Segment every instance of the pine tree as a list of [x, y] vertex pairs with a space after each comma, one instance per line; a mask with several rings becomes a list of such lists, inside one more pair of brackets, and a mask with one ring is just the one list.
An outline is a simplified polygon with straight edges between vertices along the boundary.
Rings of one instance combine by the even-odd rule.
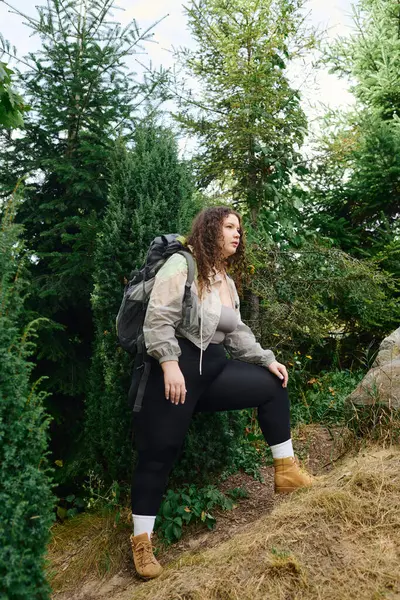
[[178, 52], [178, 57], [185, 70], [196, 82], [198, 89], [194, 92], [183, 91], [178, 97], [180, 109], [176, 116], [184, 131], [196, 136], [200, 143], [200, 152], [197, 157], [199, 182], [204, 188], [213, 183], [250, 213], [252, 225], [257, 227], [263, 211], [272, 211], [283, 199], [279, 193], [292, 171], [307, 128], [307, 119], [301, 106], [299, 91], [289, 84], [288, 68], [291, 61], [301, 56], [315, 45], [315, 34], [303, 27], [303, 0], [191, 0], [186, 10], [189, 28], [197, 44], [194, 50], [186, 49]]
[[132, 460], [130, 431], [131, 419], [131, 409], [128, 405], [127, 392], [129, 387], [131, 370], [131, 358], [117, 346], [115, 319], [122, 297], [124, 285], [132, 269], [142, 263], [151, 240], [160, 233], [177, 232], [187, 232], [191, 219], [200, 207], [195, 195], [187, 166], [179, 159], [176, 140], [171, 132], [151, 121], [138, 126], [134, 135], [134, 146], [132, 150], [127, 149], [122, 139], [117, 143], [111, 166], [111, 183], [108, 198], [108, 203], [101, 230], [98, 234], [95, 255], [94, 286], [92, 302], [96, 331], [86, 417], [85, 437], [92, 469], [97, 464], [104, 479], [129, 479]]
[[320, 143], [321, 155], [311, 173], [310, 181], [314, 202], [313, 225], [347, 251], [358, 256], [376, 256], [381, 252], [390, 254], [393, 241], [399, 236], [400, 194], [398, 183], [400, 175], [400, 126], [399, 122], [400, 102], [400, 7], [397, 0], [361, 0], [354, 10], [354, 33], [345, 39], [340, 39], [326, 50], [326, 60], [336, 74], [350, 78], [351, 90], [356, 98], [356, 103], [347, 114], [341, 115], [326, 127]]
[[[362, 298], [355, 302], [348, 293], [340, 304], [338, 313], [346, 324], [347, 343], [352, 352], [360, 344], [364, 348], [398, 326], [399, 315], [400, 191], [398, 183], [400, 175], [400, 126], [398, 116], [400, 108], [400, 27], [400, 7], [397, 0], [360, 0], [355, 8], [353, 33], [344, 39], [340, 38], [326, 49], [325, 59], [333, 71], [343, 77], [349, 78], [350, 88], [357, 100], [350, 109], [326, 116], [319, 142], [319, 152], [313, 163], [308, 179], [310, 193], [305, 212], [305, 227], [317, 229], [322, 239], [370, 265], [376, 270], [366, 302], [371, 306], [367, 309]], [[381, 276], [387, 284], [381, 284], [373, 302], [371, 298], [372, 288]]]
[[51, 409], [60, 428], [54, 437], [56, 453], [64, 459], [76, 447], [93, 335], [90, 299], [93, 283], [93, 254], [97, 230], [105, 209], [107, 193], [107, 163], [114, 141], [121, 129], [128, 137], [134, 127], [138, 104], [155, 90], [157, 76], [141, 84], [124, 66], [125, 58], [141, 50], [141, 44], [151, 37], [150, 31], [141, 31], [135, 21], [123, 28], [112, 20], [113, 0], [49, 0], [46, 5], [38, 8], [37, 18], [23, 17], [32, 32], [42, 39], [42, 49], [24, 59], [32, 67], [19, 74], [19, 84], [31, 109], [22, 135], [10, 137], [6, 131], [1, 139], [0, 174], [3, 195], [7, 197], [17, 178], [29, 172], [30, 177], [17, 218], [24, 225], [27, 246], [36, 259], [31, 263], [32, 287], [29, 303], [31, 318], [40, 315], [47, 317], [54, 323], [40, 332], [40, 350], [37, 374], [50, 376], [45, 385], [52, 392]]
[[22, 228], [14, 222], [17, 207], [20, 203], [16, 193], [3, 208], [0, 228], [0, 456], [0, 597], [9, 600], [48, 600], [49, 589], [43, 573], [45, 552], [52, 520], [53, 499], [51, 492], [46, 456], [49, 419], [44, 412], [43, 403], [46, 393], [39, 390], [40, 381], [30, 382], [33, 365], [29, 357], [33, 354], [36, 323], [31, 323], [23, 330], [20, 324], [26, 320], [24, 306], [29, 286], [27, 275], [27, 257], [21, 236]]
[[400, 108], [399, 73], [400, 53], [400, 6], [398, 0], [359, 0], [353, 8], [353, 33], [345, 38], [339, 38], [326, 49], [325, 59], [333, 72], [342, 77], [350, 79], [350, 89], [362, 106], [374, 109], [384, 119], [390, 119], [399, 114]]

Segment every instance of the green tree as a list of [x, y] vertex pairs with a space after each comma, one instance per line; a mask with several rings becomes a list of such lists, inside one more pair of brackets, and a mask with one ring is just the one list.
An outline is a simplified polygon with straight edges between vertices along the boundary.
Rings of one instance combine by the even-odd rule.
[[176, 140], [171, 131], [147, 119], [135, 129], [133, 150], [127, 149], [123, 139], [116, 144], [111, 167], [111, 183], [108, 196], [108, 203], [101, 230], [98, 234], [95, 253], [94, 286], [92, 304], [96, 331], [86, 417], [86, 438], [91, 466], [98, 464], [105, 479], [129, 479], [132, 461], [130, 429], [131, 421], [131, 410], [128, 405], [127, 394], [130, 382], [131, 358], [117, 346], [115, 319], [122, 297], [125, 282], [133, 268], [142, 265], [150, 241], [158, 234], [172, 232], [186, 232], [193, 216], [200, 207], [198, 197], [195, 193], [187, 165], [179, 158]]
[[[30, 281], [27, 277], [27, 258], [22, 237], [22, 227], [15, 224], [16, 211], [20, 203], [20, 194], [17, 187], [8, 202], [1, 207], [0, 234], [0, 465], [0, 597], [9, 600], [37, 599], [44, 600], [49, 599], [49, 588], [43, 575], [44, 557], [52, 515], [53, 502], [46, 459], [47, 445], [48, 419], [43, 410], [43, 401], [46, 394], [38, 389], [41, 381], [31, 382], [32, 363], [29, 357], [33, 354], [36, 323], [30, 323], [24, 330], [20, 324], [25, 321], [25, 302]], [[21, 97], [11, 90], [12, 71], [0, 62], [0, 125], [9, 127], [22, 125], [22, 113], [26, 108]]]
[[[342, 317], [346, 314], [344, 330], [348, 333], [348, 344], [356, 349], [360, 345], [365, 347], [378, 340], [398, 325], [399, 308], [400, 198], [400, 123], [398, 115], [400, 107], [400, 76], [398, 66], [400, 62], [400, 9], [397, 0], [361, 0], [354, 10], [354, 33], [346, 38], [340, 38], [326, 49], [324, 59], [334, 72], [349, 79], [351, 89], [357, 101], [349, 110], [326, 115], [323, 122], [322, 133], [318, 142], [318, 152], [304, 181], [308, 186], [310, 192], [305, 194], [304, 227], [317, 230], [322, 240], [329, 245], [337, 247], [359, 259], [365, 259], [377, 269], [375, 277], [371, 275], [371, 287], [366, 298], [357, 302], [346, 294], [338, 310]], [[372, 290], [373, 285], [383, 277], [388, 282], [379, 289], [380, 301]], [[365, 311], [366, 300], [371, 307]]]
[[20, 324], [26, 321], [25, 304], [29, 282], [27, 274], [27, 254], [21, 237], [22, 229], [15, 221], [16, 210], [20, 202], [17, 191], [2, 209], [0, 227], [0, 461], [0, 597], [9, 600], [46, 600], [49, 596], [49, 589], [43, 573], [44, 559], [52, 519], [53, 500], [46, 457], [49, 419], [44, 411], [43, 402], [47, 394], [38, 388], [42, 386], [40, 380], [32, 384], [31, 377], [33, 365], [30, 358], [34, 351], [37, 323], [31, 322], [23, 329]]
[[361, 106], [373, 109], [384, 119], [390, 119], [399, 114], [400, 104], [399, 77], [400, 45], [400, 7], [397, 0], [359, 0], [353, 8], [353, 27], [354, 33], [344, 38], [340, 37], [337, 41], [325, 49], [325, 60], [337, 75], [350, 80], [352, 92], [360, 102]]
[[93, 283], [93, 258], [96, 235], [106, 204], [108, 178], [107, 163], [114, 141], [122, 129], [128, 136], [134, 127], [139, 105], [155, 91], [158, 76], [150, 76], [142, 84], [125, 66], [125, 59], [142, 50], [142, 43], [151, 37], [150, 28], [142, 32], [135, 21], [124, 27], [112, 20], [113, 0], [69, 0], [65, 2], [51, 0], [44, 6], [38, 7], [36, 19], [21, 15], [31, 31], [42, 39], [42, 49], [25, 57], [25, 61], [30, 67], [18, 75], [19, 84], [32, 109], [22, 135], [10, 137], [6, 131], [2, 138], [0, 177], [4, 196], [9, 194], [19, 176], [29, 173], [29, 182], [17, 218], [24, 225], [27, 244], [35, 259], [31, 263], [32, 280], [29, 304], [33, 316], [42, 315], [52, 320], [54, 325], [41, 329], [38, 375], [49, 375], [46, 385], [51, 392], [50, 409], [55, 418], [54, 428], [60, 427], [53, 437], [53, 449], [62, 459], [77, 446], [93, 335], [90, 299]]
[[304, 180], [308, 185], [311, 192], [306, 198], [306, 227], [316, 229], [332, 243], [360, 258], [375, 256], [382, 251], [388, 250], [392, 243], [400, 234], [399, 220], [400, 192], [398, 182], [400, 175], [400, 123], [398, 119], [384, 120], [376, 113], [360, 108], [360, 113], [354, 112], [341, 118], [339, 127], [327, 118], [328, 128], [319, 141], [319, 150], [309, 174]]
[[325, 61], [330, 65], [333, 72], [350, 79], [352, 91], [356, 98], [356, 104], [351, 110], [332, 119], [326, 118], [324, 133], [320, 140], [320, 153], [310, 174], [310, 186], [312, 193], [311, 224], [344, 249], [357, 256], [379, 256], [383, 266], [399, 276], [400, 272], [395, 256], [398, 252], [400, 204], [400, 188], [398, 183], [400, 175], [400, 123], [399, 119], [400, 103], [400, 33], [400, 8], [398, 2], [393, 0], [362, 0], [354, 10], [354, 34], [338, 41], [326, 50]]
[[[193, 50], [185, 49], [177, 53], [184, 70], [196, 81], [196, 92], [181, 94], [178, 99], [181, 108], [176, 117], [185, 131], [196, 136], [200, 143], [200, 151], [197, 157], [199, 181], [204, 188], [213, 183], [249, 211], [253, 227], [258, 225], [261, 211], [272, 213], [279, 203], [285, 202], [280, 192], [293, 171], [307, 127], [306, 117], [300, 105], [300, 92], [289, 84], [288, 65], [315, 45], [315, 34], [304, 30], [303, 0], [202, 0], [198, 2], [193, 0], [186, 9], [190, 31], [198, 46]], [[270, 214], [270, 232], [275, 224]]]
[[[334, 367], [349, 367], [362, 361], [364, 352], [372, 338], [381, 340], [383, 332], [400, 319], [400, 303], [395, 299], [396, 283], [390, 273], [383, 272], [379, 259], [359, 260], [338, 248], [325, 246], [320, 243], [310, 243], [298, 248], [272, 248], [266, 251], [258, 251], [259, 263], [250, 285], [261, 299], [261, 334], [268, 347], [275, 347], [277, 355], [292, 367], [297, 353], [311, 356], [313, 372]], [[311, 368], [311, 358], [306, 366]]]
[[[194, 50], [185, 49], [178, 52], [178, 58], [190, 79], [195, 81], [195, 91], [178, 91], [179, 110], [176, 117], [185, 132], [195, 136], [200, 145], [196, 160], [199, 184], [203, 188], [215, 188], [241, 208], [247, 220], [250, 241], [257, 245], [261, 237], [270, 245], [288, 237], [299, 243], [301, 238], [293, 222], [296, 209], [288, 191], [291, 175], [299, 171], [300, 149], [307, 130], [307, 120], [300, 103], [300, 93], [289, 81], [288, 68], [292, 61], [303, 56], [316, 45], [315, 32], [304, 27], [304, 0], [192, 0], [186, 10], [190, 32], [197, 44]], [[259, 298], [252, 292], [249, 296], [250, 311], [248, 317], [255, 332], [259, 332]]]

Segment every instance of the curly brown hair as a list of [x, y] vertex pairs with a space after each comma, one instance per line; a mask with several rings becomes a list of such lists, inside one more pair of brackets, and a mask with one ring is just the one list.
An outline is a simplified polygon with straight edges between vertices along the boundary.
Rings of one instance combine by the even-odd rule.
[[[242, 226], [242, 218], [240, 214], [232, 208], [225, 206], [208, 207], [201, 211], [195, 218], [192, 224], [191, 231], [187, 239], [187, 245], [192, 247], [197, 266], [198, 272], [199, 295], [201, 296], [204, 290], [210, 290], [210, 279], [214, 272], [224, 268], [227, 269], [234, 279], [239, 287], [241, 287], [241, 278], [245, 271], [245, 238]], [[224, 219], [232, 214], [238, 218], [240, 226], [240, 241], [235, 254], [231, 255], [227, 259], [222, 256], [219, 242], [223, 240], [222, 233], [222, 228]]]

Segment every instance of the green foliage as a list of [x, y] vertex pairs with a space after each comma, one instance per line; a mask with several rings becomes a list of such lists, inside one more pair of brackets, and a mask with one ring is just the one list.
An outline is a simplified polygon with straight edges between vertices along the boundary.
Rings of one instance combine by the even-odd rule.
[[169, 489], [163, 501], [158, 515], [156, 521], [156, 530], [161, 539], [167, 543], [175, 542], [181, 538], [183, 527], [190, 524], [203, 523], [210, 529], [214, 527], [216, 520], [212, 512], [217, 508], [224, 510], [229, 510], [233, 508], [233, 500], [218, 490], [215, 486], [211, 485], [201, 488], [199, 488], [193, 485], [186, 485], [176, 490]]
[[95, 510], [100, 507], [111, 509], [118, 507], [120, 507], [121, 493], [121, 488], [117, 481], [113, 481], [111, 485], [107, 487], [104, 486], [104, 482], [100, 479], [98, 475], [91, 471], [89, 472], [87, 480], [83, 486], [83, 501], [87, 510]]
[[346, 369], [326, 372], [322, 370], [316, 377], [310, 377], [301, 387], [297, 374], [292, 372], [291, 397], [291, 415], [293, 424], [304, 423], [318, 423], [328, 425], [340, 425], [347, 424], [351, 417], [351, 410], [345, 401], [347, 397], [357, 386], [365, 375], [363, 370], [352, 371]]
[[[260, 247], [258, 251], [252, 253], [251, 289], [260, 299], [260, 309], [261, 339], [264, 347], [272, 347], [282, 362], [292, 362], [293, 354], [298, 351], [313, 358], [312, 368], [314, 373], [322, 369], [350, 366], [361, 357], [366, 345], [380, 343], [383, 332], [388, 332], [395, 327], [400, 317], [400, 303], [394, 296], [396, 292], [396, 284], [391, 275], [381, 271], [376, 261], [358, 260], [340, 250], [319, 245], [306, 244], [299, 248], [293, 249]], [[246, 300], [243, 304], [243, 313], [248, 318], [249, 309]]]
[[397, 0], [360, 0], [353, 8], [353, 15], [354, 33], [344, 38], [340, 38], [326, 50], [326, 61], [331, 67], [332, 71], [342, 76], [351, 78], [352, 85], [351, 90], [364, 106], [369, 106], [384, 119], [392, 118], [395, 114], [399, 115], [400, 101], [399, 84], [400, 74], [398, 66], [400, 57], [400, 46], [399, 25], [400, 19], [399, 6]]
[[240, 486], [227, 491], [226, 494], [234, 501], [248, 498], [249, 497], [249, 493], [247, 489], [248, 488], [242, 487]]
[[57, 511], [57, 517], [61, 522], [70, 519], [83, 512], [92, 512], [98, 514], [102, 514], [113, 515], [115, 526], [120, 522], [122, 513], [126, 510], [130, 490], [128, 485], [123, 486], [115, 480], [108, 484], [101, 478], [97, 472], [89, 470], [77, 494], [72, 493], [58, 499]]
[[53, 501], [46, 456], [49, 420], [42, 405], [47, 393], [40, 391], [41, 380], [32, 383], [31, 376], [33, 365], [30, 359], [34, 350], [38, 322], [31, 322], [23, 330], [21, 324], [24, 320], [24, 303], [29, 283], [27, 276], [27, 259], [21, 235], [23, 229], [14, 223], [16, 210], [19, 204], [16, 193], [3, 208], [0, 226], [0, 362], [1, 366], [0, 385], [0, 509], [1, 513], [0, 536], [0, 597], [9, 600], [48, 600], [50, 591], [43, 574], [44, 558], [52, 516]]
[[62, 522], [67, 518], [71, 518], [75, 516], [85, 508], [85, 504], [82, 498], [74, 494], [70, 494], [64, 499], [58, 500], [58, 504], [56, 508], [56, 512], [58, 519]]
[[[391, 273], [398, 279], [400, 274], [396, 248], [400, 232], [399, 221], [400, 190], [398, 184], [400, 173], [400, 123], [399, 119], [400, 99], [399, 91], [400, 75], [398, 64], [400, 59], [399, 14], [398, 3], [393, 0], [361, 0], [354, 9], [354, 33], [344, 39], [340, 38], [326, 50], [325, 59], [335, 73], [351, 79], [351, 89], [358, 100], [348, 113], [325, 119], [324, 133], [320, 141], [320, 152], [311, 170], [309, 180], [312, 204], [309, 226], [318, 228], [321, 234], [346, 251], [358, 257], [369, 256], [379, 257], [382, 268]], [[399, 296], [394, 289], [393, 296]]]
[[317, 155], [305, 180], [311, 193], [306, 194], [305, 226], [310, 229], [316, 229], [325, 241], [360, 259], [367, 259], [370, 270], [370, 282], [364, 279], [358, 290], [354, 285], [345, 285], [344, 292], [337, 297], [337, 315], [344, 322], [342, 344], [349, 357], [352, 344], [355, 352], [381, 340], [384, 335], [399, 325], [399, 283], [400, 279], [399, 246], [400, 233], [399, 220], [400, 192], [399, 184], [400, 170], [400, 123], [399, 119], [400, 99], [400, 72], [398, 68], [400, 57], [400, 44], [399, 31], [400, 15], [397, 0], [361, 0], [354, 9], [354, 32], [326, 48], [325, 59], [334, 72], [349, 78], [356, 102], [346, 114], [326, 115]]
[[11, 86], [11, 76], [14, 72], [6, 66], [6, 64], [0, 61], [0, 126], [3, 127], [10, 128], [23, 127], [23, 112], [27, 111], [28, 107], [23, 102], [22, 98]]
[[299, 159], [299, 149], [306, 133], [307, 121], [300, 104], [300, 93], [290, 85], [287, 70], [291, 61], [302, 56], [316, 45], [315, 32], [304, 29], [303, 0], [277, 0], [262, 2], [258, 0], [242, 0], [234, 2], [227, 0], [192, 0], [186, 9], [193, 38], [198, 43], [194, 50], [186, 49], [178, 52], [178, 58], [190, 77], [196, 78], [196, 91], [179, 91], [179, 110], [176, 118], [186, 132], [196, 136], [201, 144], [200, 153], [196, 158], [200, 186], [205, 188], [211, 184], [218, 187], [223, 194], [242, 204], [250, 214], [252, 225], [258, 225], [258, 213], [263, 206], [272, 212], [278, 205], [285, 206], [287, 216], [291, 208], [282, 189], [287, 185]]
[[[84, 398], [94, 334], [90, 300], [93, 285], [94, 251], [96, 236], [106, 205], [108, 181], [108, 161], [116, 138], [123, 132], [129, 137], [139, 114], [138, 107], [151, 92], [155, 101], [157, 82], [164, 74], [149, 75], [148, 79], [142, 82], [126, 69], [125, 60], [143, 50], [143, 44], [151, 38], [151, 27], [143, 32], [134, 20], [124, 28], [112, 19], [114, 0], [82, 0], [63, 2], [51, 0], [38, 7], [36, 17], [26, 16], [15, 10], [28, 27], [42, 42], [41, 49], [24, 57], [25, 71], [16, 74], [18, 84], [31, 107], [22, 135], [10, 137], [6, 131], [0, 138], [0, 168], [1, 194], [6, 198], [19, 176], [29, 173], [29, 181], [17, 219], [24, 224], [27, 246], [35, 259], [29, 264], [32, 275], [31, 292], [27, 307], [31, 312], [28, 319], [45, 316], [54, 323], [40, 331], [37, 376], [46, 375], [45, 388], [53, 393], [48, 401], [50, 413], [54, 415], [52, 445], [55, 457], [72, 460], [79, 448]], [[68, 469], [57, 471], [60, 478]]]
[[132, 269], [142, 263], [151, 239], [162, 233], [187, 231], [192, 215], [198, 208], [187, 166], [179, 159], [176, 140], [171, 132], [150, 120], [136, 128], [133, 149], [128, 151], [122, 139], [116, 145], [111, 164], [111, 182], [108, 198], [108, 204], [101, 229], [97, 237], [95, 253], [94, 286], [92, 304], [96, 332], [91, 373], [88, 390], [85, 435], [88, 459], [92, 468], [99, 470], [106, 481], [129, 479], [132, 461], [131, 436], [131, 409], [128, 405], [127, 393], [129, 388], [131, 369], [131, 358], [117, 346], [115, 320], [122, 297], [124, 286]]
[[[360, 114], [354, 113], [347, 117], [348, 123], [341, 126], [334, 122], [327, 120], [328, 132], [321, 140], [320, 147], [321, 154], [316, 160], [308, 178], [311, 189], [312, 206], [308, 208], [310, 216], [306, 225], [311, 228], [317, 228], [321, 235], [351, 254], [359, 257], [374, 256], [386, 248], [386, 253], [390, 251], [392, 242], [399, 234], [398, 213], [400, 202], [400, 190], [398, 184], [400, 173], [400, 122], [398, 118], [383, 121], [377, 114], [368, 114], [364, 112]], [[392, 265], [393, 271], [399, 276], [398, 266]]]
[[[228, 0], [192, 0], [186, 9], [190, 29], [197, 45], [193, 50], [186, 49], [178, 52], [178, 58], [191, 79], [196, 79], [196, 91], [179, 91], [179, 111], [175, 116], [185, 132], [195, 136], [200, 141], [199, 151], [194, 161], [200, 188], [218, 191], [244, 213], [251, 246], [255, 247], [264, 243], [286, 243], [289, 239], [297, 246], [307, 235], [299, 220], [300, 199], [290, 192], [292, 177], [301, 175], [304, 169], [300, 152], [307, 130], [307, 118], [301, 106], [300, 92], [289, 81], [288, 70], [293, 60], [303, 57], [317, 45], [315, 30], [304, 25], [304, 0], [242, 0], [235, 2]], [[260, 328], [259, 299], [252, 290], [248, 312], [254, 333], [258, 335]]]

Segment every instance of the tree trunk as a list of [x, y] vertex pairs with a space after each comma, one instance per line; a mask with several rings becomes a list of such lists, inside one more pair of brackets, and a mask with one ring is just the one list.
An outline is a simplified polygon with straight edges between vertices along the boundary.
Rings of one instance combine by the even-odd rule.
[[[257, 295], [250, 291], [250, 325], [253, 332], [258, 339], [261, 333], [260, 320], [260, 299]], [[259, 208], [256, 206], [252, 206], [250, 212], [252, 226], [255, 228], [257, 227], [258, 216]]]

